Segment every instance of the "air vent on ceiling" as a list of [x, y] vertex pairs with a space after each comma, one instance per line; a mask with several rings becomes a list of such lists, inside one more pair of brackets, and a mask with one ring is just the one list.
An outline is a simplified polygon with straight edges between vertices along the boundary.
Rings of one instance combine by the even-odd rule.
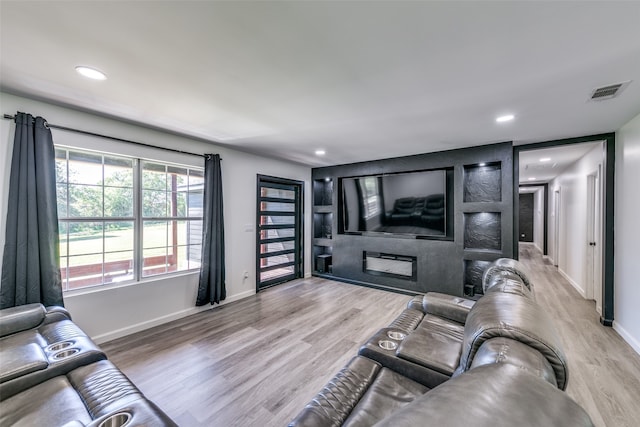
[[590, 97], [590, 100], [604, 100], [611, 99], [618, 96], [631, 81], [628, 81], [620, 83], [605, 86], [594, 89]]

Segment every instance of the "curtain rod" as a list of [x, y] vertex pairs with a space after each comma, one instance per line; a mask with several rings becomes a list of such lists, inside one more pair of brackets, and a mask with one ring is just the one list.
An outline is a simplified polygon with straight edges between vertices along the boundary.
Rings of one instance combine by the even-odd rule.
[[[47, 121], [47, 126], [50, 128], [74, 132], [86, 135], [98, 137], [112, 140], [136, 145], [178, 153], [183, 154], [207, 158], [207, 154], [201, 154], [193, 153], [181, 150], [157, 146], [116, 137], [105, 135], [87, 131], [57, 125], [49, 124]], [[4, 114], [4, 119], [13, 120], [15, 123], [15, 116]]]

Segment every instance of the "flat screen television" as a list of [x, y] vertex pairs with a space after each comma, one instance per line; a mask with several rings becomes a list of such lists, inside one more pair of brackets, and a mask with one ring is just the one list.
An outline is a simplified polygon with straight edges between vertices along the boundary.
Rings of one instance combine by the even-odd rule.
[[433, 238], [446, 237], [450, 228], [450, 210], [447, 183], [447, 176], [450, 171], [446, 169], [374, 175], [340, 178], [341, 198], [339, 205], [340, 224], [339, 231], [346, 234], [377, 234]]

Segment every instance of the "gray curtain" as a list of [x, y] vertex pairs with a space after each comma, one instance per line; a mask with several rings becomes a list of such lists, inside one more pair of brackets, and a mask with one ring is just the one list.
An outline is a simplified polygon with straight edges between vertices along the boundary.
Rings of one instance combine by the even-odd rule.
[[63, 301], [59, 263], [59, 242], [55, 174], [55, 154], [51, 132], [42, 117], [33, 118], [31, 114], [17, 113], [15, 120], [15, 133], [11, 168], [5, 243], [3, 256], [0, 292], [0, 307], [4, 308], [33, 303], [63, 306]]
[[218, 303], [226, 298], [225, 273], [224, 231], [222, 186], [221, 175], [221, 159], [219, 155], [207, 154], [205, 158], [203, 216], [203, 232], [202, 251], [198, 293], [196, 306]]

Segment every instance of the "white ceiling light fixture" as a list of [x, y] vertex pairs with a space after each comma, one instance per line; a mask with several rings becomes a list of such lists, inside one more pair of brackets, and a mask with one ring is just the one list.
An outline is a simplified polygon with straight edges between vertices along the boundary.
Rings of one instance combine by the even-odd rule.
[[319, 149], [315, 151], [315, 154], [318, 156], [322, 156], [326, 154], [325, 150]]
[[486, 166], [486, 163], [484, 162], [481, 163], [480, 162], [478, 166], [482, 167]]
[[547, 162], [551, 161], [551, 158], [547, 157], [543, 158], [540, 158], [539, 161], [542, 162]]
[[530, 177], [529, 176], [528, 181], [534, 181], [537, 179], [534, 177]]
[[78, 73], [85, 77], [95, 80], [106, 80], [107, 78], [106, 74], [101, 71], [91, 67], [85, 66], [76, 66], [75, 69]]
[[506, 115], [500, 116], [496, 118], [496, 122], [501, 123], [510, 121], [514, 119], [515, 117], [513, 114], [510, 114]]

